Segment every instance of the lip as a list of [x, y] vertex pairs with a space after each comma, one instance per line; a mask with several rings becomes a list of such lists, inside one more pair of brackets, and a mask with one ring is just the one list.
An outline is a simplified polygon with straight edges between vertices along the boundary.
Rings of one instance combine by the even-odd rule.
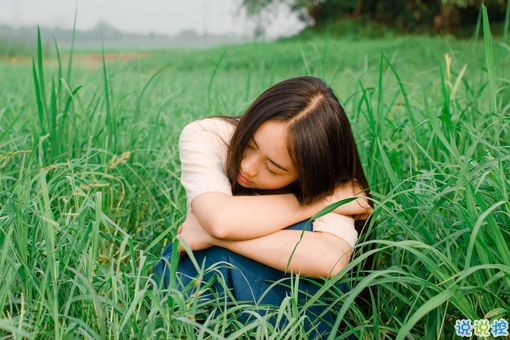
[[247, 184], [252, 184], [252, 182], [250, 181], [239, 172], [237, 177], [242, 183]]

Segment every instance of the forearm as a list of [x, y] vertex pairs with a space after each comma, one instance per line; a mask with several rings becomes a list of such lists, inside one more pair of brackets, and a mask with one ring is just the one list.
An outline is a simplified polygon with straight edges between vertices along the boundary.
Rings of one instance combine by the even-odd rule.
[[258, 196], [231, 196], [216, 192], [212, 192], [201, 195], [194, 199], [191, 205], [194, 213], [203, 228], [215, 238], [229, 240], [247, 240], [267, 235], [293, 224], [309, 218], [326, 206], [325, 201], [306, 206], [300, 206], [295, 196], [290, 194]]
[[[296, 230], [282, 230], [269, 235], [254, 239], [242, 241], [237, 241], [215, 240], [215, 244], [276, 269], [294, 273], [299, 273], [304, 276], [323, 277], [331, 277], [335, 275], [347, 265], [350, 261], [351, 249], [350, 245], [342, 239], [327, 233], [309, 232], [304, 232]], [[289, 258], [292, 258], [289, 265]], [[302, 233], [303, 236], [300, 242]]]

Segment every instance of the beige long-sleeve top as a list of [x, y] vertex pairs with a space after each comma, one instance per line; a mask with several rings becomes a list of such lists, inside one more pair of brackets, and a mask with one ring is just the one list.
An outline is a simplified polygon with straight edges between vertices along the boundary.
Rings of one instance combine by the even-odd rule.
[[[191, 213], [191, 202], [201, 194], [209, 192], [220, 192], [228, 195], [232, 195], [231, 185], [225, 173], [225, 169], [227, 150], [230, 140], [235, 128], [232, 124], [221, 118], [208, 118], [203, 120], [195, 121], [187, 125], [181, 133], [179, 141], [179, 149], [182, 169], [181, 182], [187, 193], [187, 210]], [[346, 216], [334, 213], [330, 213], [313, 221], [313, 232], [328, 232], [345, 240], [354, 248], [358, 235], [354, 227], [354, 220]]]

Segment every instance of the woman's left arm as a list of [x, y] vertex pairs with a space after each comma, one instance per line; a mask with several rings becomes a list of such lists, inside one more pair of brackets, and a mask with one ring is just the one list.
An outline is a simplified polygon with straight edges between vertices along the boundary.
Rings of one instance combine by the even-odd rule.
[[[352, 252], [351, 246], [344, 240], [328, 233], [291, 230], [282, 230], [260, 238], [242, 241], [232, 241], [218, 240], [217, 245], [281, 271], [286, 271], [290, 273], [299, 273], [304, 276], [323, 277], [333, 277], [345, 267], [349, 263]], [[288, 262], [292, 255], [290, 265]]]
[[[323, 277], [333, 277], [349, 263], [352, 252], [351, 246], [343, 239], [325, 232], [313, 232], [294, 230], [283, 230], [258, 238], [239, 241], [231, 241], [216, 239], [211, 236], [203, 229], [194, 215], [190, 213], [185, 222], [179, 230], [178, 238], [187, 242], [192, 250], [199, 250], [214, 246], [222, 247], [278, 270], [297, 273], [304, 276]], [[290, 265], [287, 264], [292, 255]]]

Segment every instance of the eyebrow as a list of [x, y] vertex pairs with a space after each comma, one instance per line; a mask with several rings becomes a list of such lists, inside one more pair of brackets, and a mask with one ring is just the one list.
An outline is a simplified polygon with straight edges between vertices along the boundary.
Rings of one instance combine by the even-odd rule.
[[[268, 161], [274, 165], [276, 167], [286, 172], [289, 172], [289, 170], [283, 166], [270, 159], [269, 157], [266, 157]], [[258, 149], [259, 147], [257, 143], [253, 137], [251, 140], [255, 145]]]

